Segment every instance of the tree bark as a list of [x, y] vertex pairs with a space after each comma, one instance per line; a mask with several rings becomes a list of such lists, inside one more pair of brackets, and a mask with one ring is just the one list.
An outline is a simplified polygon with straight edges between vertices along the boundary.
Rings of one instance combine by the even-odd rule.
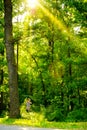
[[17, 67], [15, 59], [14, 48], [13, 38], [12, 29], [12, 4], [11, 0], [4, 0], [4, 10], [5, 16], [4, 14], [5, 27], [4, 31], [5, 35], [4, 40], [5, 38], [6, 53], [6, 55], [8, 66], [9, 83], [10, 97], [10, 116], [11, 118], [15, 118], [19, 116], [20, 115], [19, 106], [19, 99], [18, 88], [17, 73]]

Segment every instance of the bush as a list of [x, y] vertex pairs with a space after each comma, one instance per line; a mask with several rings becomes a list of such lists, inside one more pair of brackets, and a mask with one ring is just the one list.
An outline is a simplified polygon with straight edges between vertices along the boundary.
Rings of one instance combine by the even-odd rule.
[[87, 108], [80, 108], [80, 109], [72, 111], [73, 112], [69, 112], [68, 117], [67, 115], [66, 121], [76, 121], [74, 122], [83, 121], [87, 121]]
[[36, 112], [40, 112], [40, 106], [32, 104], [34, 105], [31, 106], [33, 111]]
[[46, 117], [48, 121], [64, 121], [64, 116], [62, 112], [62, 109], [60, 108], [56, 108], [54, 109], [50, 106], [47, 110], [45, 116]]
[[0, 113], [0, 117], [3, 118], [9, 115], [8, 111], [4, 110]]

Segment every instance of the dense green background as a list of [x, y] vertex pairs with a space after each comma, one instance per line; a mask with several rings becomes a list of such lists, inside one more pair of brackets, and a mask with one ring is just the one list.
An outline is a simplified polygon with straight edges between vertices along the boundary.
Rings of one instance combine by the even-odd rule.
[[[87, 1], [85, 0], [40, 0], [41, 5], [33, 9], [29, 8], [25, 1], [19, 0], [17, 1], [13, 0], [13, 30], [15, 53], [16, 62], [18, 63], [18, 85], [19, 89], [20, 107], [27, 97], [30, 97], [32, 101], [32, 111], [39, 111], [42, 106], [45, 108], [45, 114], [46, 118], [50, 121], [63, 121], [67, 120], [76, 121], [87, 121]], [[8, 75], [6, 56], [6, 51], [4, 45], [4, 13], [3, 0], [1, 0], [0, 3], [0, 92], [4, 92], [4, 98], [3, 102], [6, 109], [8, 111], [9, 98]]]

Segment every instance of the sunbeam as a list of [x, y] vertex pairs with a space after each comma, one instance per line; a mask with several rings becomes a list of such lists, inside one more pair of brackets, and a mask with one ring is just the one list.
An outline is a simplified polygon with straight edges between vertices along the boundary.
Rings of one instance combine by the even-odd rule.
[[51, 12], [39, 3], [39, 7], [41, 8], [45, 15], [47, 15], [49, 19], [50, 19], [53, 24], [54, 21], [54, 26], [55, 24], [58, 28], [59, 29], [60, 29], [62, 33], [67, 34], [65, 35], [70, 36], [70, 32], [69, 31], [62, 21], [57, 19]]
[[[43, 5], [39, 3], [38, 5], [40, 9], [41, 7], [41, 9], [44, 13], [50, 20], [54, 25], [58, 27], [58, 28], [61, 32], [61, 33], [65, 35], [63, 36], [65, 36], [67, 40], [74, 42], [75, 46], [78, 47], [78, 44], [76, 43], [80, 42], [80, 40], [77, 36], [73, 35], [75, 34], [71, 32], [68, 26], [67, 28], [66, 26], [62, 20], [60, 19], [59, 19], [52, 14], [48, 9], [43, 6], [41, 6]], [[84, 53], [87, 52], [87, 48], [84, 48], [83, 46], [84, 51], [85, 49]], [[80, 48], [82, 51], [82, 46]]]
[[36, 7], [38, 4], [38, 0], [27, 0], [28, 6], [31, 8], [36, 8]]

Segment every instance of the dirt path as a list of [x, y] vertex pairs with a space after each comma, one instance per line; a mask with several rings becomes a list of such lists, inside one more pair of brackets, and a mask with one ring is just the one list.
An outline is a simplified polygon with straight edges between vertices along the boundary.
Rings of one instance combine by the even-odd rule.
[[[60, 129], [51, 129], [51, 128], [33, 128], [33, 127], [22, 127], [22, 126], [8, 126], [8, 125], [0, 125], [0, 130], [60, 130]], [[61, 130], [62, 130], [62, 129]]]

